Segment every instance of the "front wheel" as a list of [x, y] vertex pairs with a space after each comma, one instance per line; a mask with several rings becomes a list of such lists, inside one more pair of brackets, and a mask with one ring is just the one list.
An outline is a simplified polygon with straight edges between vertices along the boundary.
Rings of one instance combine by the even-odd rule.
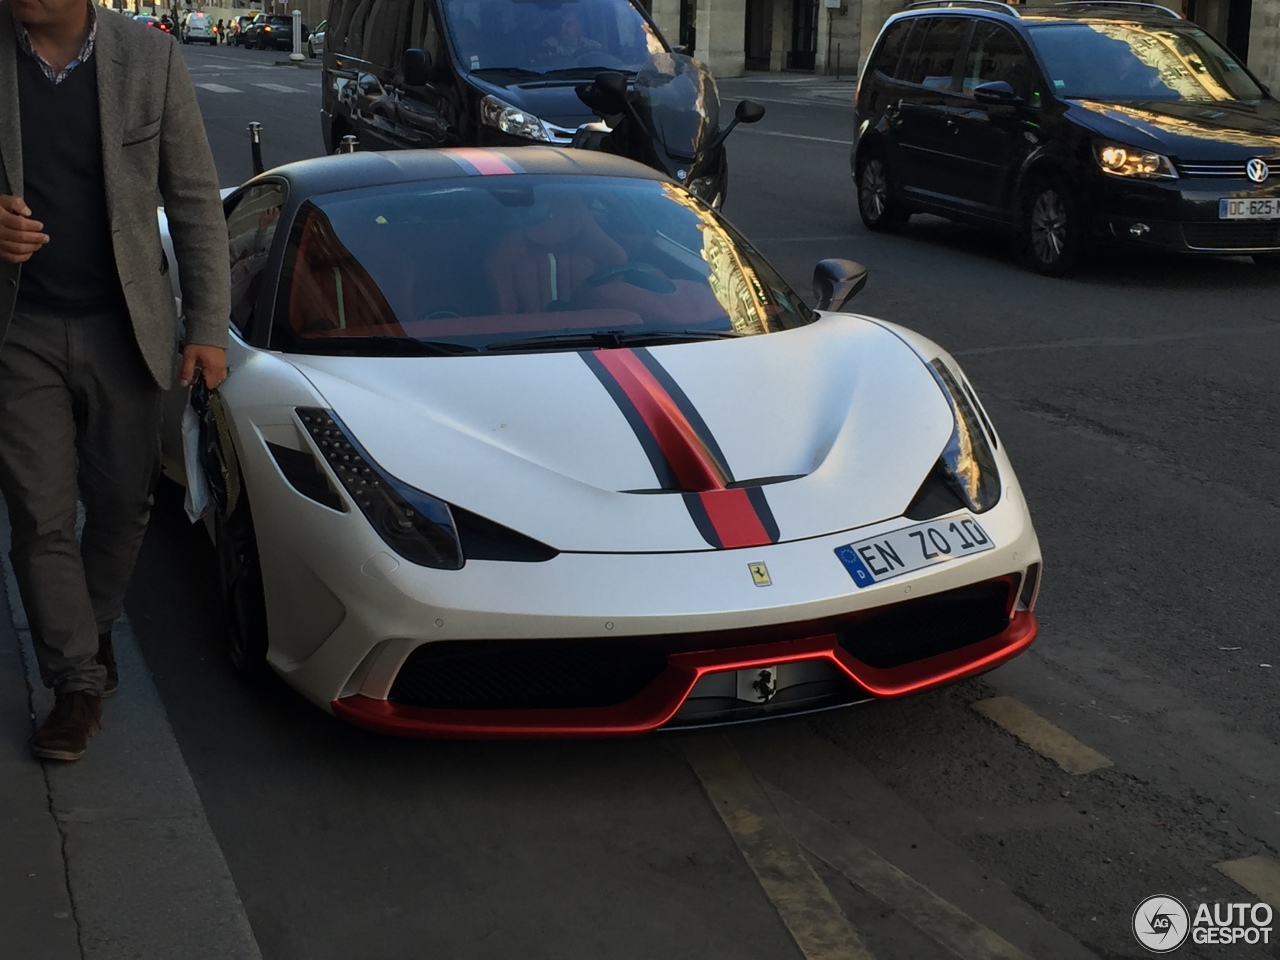
[[887, 159], [878, 149], [868, 153], [858, 166], [856, 182], [859, 212], [862, 220], [868, 229], [879, 232], [891, 231], [902, 226], [908, 217], [893, 196], [893, 182]]
[[268, 674], [266, 657], [268, 648], [265, 596], [255, 533], [246, 493], [242, 483], [239, 501], [229, 517], [218, 511], [215, 515], [215, 540], [225, 617], [223, 646], [234, 672], [247, 679], [258, 681]]
[[1085, 224], [1080, 204], [1069, 187], [1057, 179], [1044, 178], [1033, 181], [1020, 194], [1016, 208], [1015, 231], [1015, 251], [1024, 265], [1046, 276], [1061, 277], [1068, 275], [1078, 266], [1084, 248]]

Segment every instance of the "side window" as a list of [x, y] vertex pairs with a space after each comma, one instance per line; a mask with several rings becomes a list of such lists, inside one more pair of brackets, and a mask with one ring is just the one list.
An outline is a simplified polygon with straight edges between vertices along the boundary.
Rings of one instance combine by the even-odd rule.
[[227, 215], [231, 285], [231, 323], [243, 336], [249, 336], [264, 277], [264, 271], [286, 197], [284, 184], [270, 183], [253, 187], [242, 194]]
[[385, 67], [399, 67], [403, 50], [402, 40], [409, 7], [407, 0], [375, 0], [370, 13], [364, 36], [363, 59]]
[[348, 55], [359, 57], [363, 55], [364, 40], [372, 7], [376, 0], [347, 0], [351, 5], [351, 15], [348, 27], [345, 33], [344, 49]]
[[876, 52], [872, 65], [872, 69], [890, 78], [898, 77], [897, 69], [902, 52], [907, 45], [907, 39], [915, 20], [904, 20], [896, 23], [887, 31]]
[[901, 79], [935, 90], [952, 90], [954, 76], [971, 24], [969, 19], [961, 17], [931, 17], [921, 48], [910, 75]]
[[967, 93], [980, 84], [998, 81], [1007, 81], [1017, 94], [1025, 98], [1029, 87], [1031, 66], [1029, 59], [1015, 35], [1004, 26], [990, 22], [979, 22], [975, 28], [962, 81], [962, 90]]
[[409, 28], [404, 43], [405, 48], [420, 48], [429, 54], [434, 65], [438, 65], [442, 56], [439, 31], [436, 17], [433, 13], [429, 0], [413, 0], [412, 10]]

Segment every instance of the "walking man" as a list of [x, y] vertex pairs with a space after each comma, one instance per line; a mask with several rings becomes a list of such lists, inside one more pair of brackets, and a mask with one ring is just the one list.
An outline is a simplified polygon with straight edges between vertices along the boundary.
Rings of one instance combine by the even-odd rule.
[[[99, 16], [88, 0], [0, 0], [0, 439], [0, 484], [12, 527], [11, 556], [43, 680], [56, 691], [56, 706], [32, 739], [32, 750], [41, 759], [76, 760], [100, 727], [102, 702], [118, 685], [110, 636], [144, 535], [157, 463], [161, 393], [178, 378], [184, 386], [199, 375], [211, 389], [224, 380], [229, 297], [227, 239], [214, 164], [180, 48], [165, 34], [112, 14]], [[186, 337], [179, 356], [175, 305], [155, 213], [156, 190], [164, 199], [180, 276]], [[77, 496], [86, 508], [82, 538], [76, 543]]]

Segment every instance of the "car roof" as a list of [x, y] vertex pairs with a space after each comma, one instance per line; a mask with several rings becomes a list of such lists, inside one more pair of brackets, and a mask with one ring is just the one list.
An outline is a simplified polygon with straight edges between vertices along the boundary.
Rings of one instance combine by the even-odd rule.
[[1051, 21], [1058, 22], [1103, 22], [1121, 20], [1128, 22], [1146, 24], [1158, 24], [1163, 27], [1195, 26], [1173, 10], [1161, 4], [1123, 0], [1072, 0], [1047, 7], [1036, 7], [1024, 12], [1017, 7], [998, 0], [926, 0], [908, 4], [908, 9], [895, 15], [892, 19], [942, 15], [980, 17], [1013, 24]]
[[305, 196], [386, 185], [477, 176], [528, 175], [595, 176], [631, 179], [666, 180], [665, 175], [639, 163], [599, 152], [534, 146], [509, 148], [444, 148], [379, 152], [358, 152], [297, 161], [264, 172], [260, 178], [285, 178], [298, 195]]

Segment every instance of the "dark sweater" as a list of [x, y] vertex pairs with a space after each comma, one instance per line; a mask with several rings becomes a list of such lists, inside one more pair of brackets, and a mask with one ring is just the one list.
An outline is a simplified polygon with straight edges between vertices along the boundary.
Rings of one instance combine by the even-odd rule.
[[53, 84], [29, 55], [20, 50], [16, 53], [24, 177], [23, 199], [51, 240], [23, 265], [17, 297], [18, 311], [75, 315], [114, 312], [123, 308], [124, 300], [114, 256], [106, 200], [99, 115], [96, 58], [76, 67], [60, 84]]

